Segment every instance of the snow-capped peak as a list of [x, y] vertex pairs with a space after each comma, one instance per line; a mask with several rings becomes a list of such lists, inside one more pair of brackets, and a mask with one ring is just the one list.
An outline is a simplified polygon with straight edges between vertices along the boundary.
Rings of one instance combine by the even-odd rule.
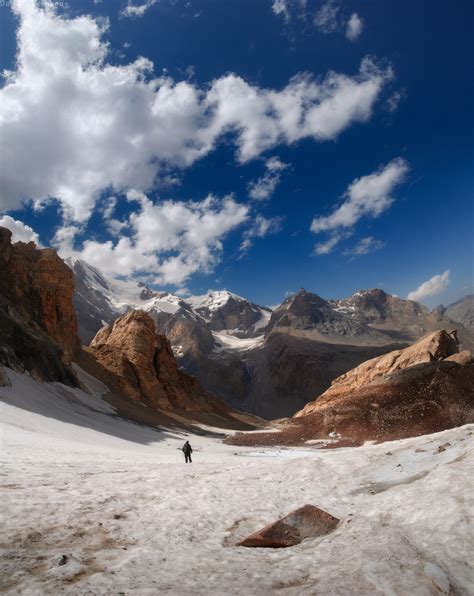
[[207, 309], [211, 311], [217, 310], [227, 304], [230, 298], [238, 302], [247, 302], [247, 300], [242, 297], [230, 292], [226, 290], [220, 291], [210, 291], [206, 294], [199, 296], [194, 296], [190, 297], [185, 300], [194, 310]]

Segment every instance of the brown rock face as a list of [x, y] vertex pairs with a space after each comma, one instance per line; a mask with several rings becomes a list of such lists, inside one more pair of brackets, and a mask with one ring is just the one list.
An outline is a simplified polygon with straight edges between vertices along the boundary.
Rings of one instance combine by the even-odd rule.
[[431, 334], [405, 350], [399, 350], [371, 360], [335, 380], [330, 388], [318, 398], [309, 404], [292, 419], [288, 420], [280, 433], [255, 433], [236, 437], [227, 441], [236, 444], [266, 445], [271, 444], [300, 444], [312, 439], [325, 438], [336, 432], [343, 442], [349, 440], [354, 444], [359, 444], [366, 440], [391, 440], [436, 432], [474, 421], [474, 364], [470, 352], [457, 353], [456, 335], [451, 332], [443, 331]]
[[0, 363], [21, 370], [28, 370], [38, 378], [44, 380], [56, 380], [67, 383], [78, 384], [74, 374], [68, 366], [74, 354], [79, 348], [76, 317], [72, 302], [74, 287], [74, 278], [71, 271], [52, 249], [37, 249], [34, 243], [11, 243], [11, 232], [5, 228], [0, 228]]
[[330, 388], [317, 400], [309, 403], [300, 411], [293, 416], [298, 417], [307, 415], [316, 409], [322, 400], [326, 403], [331, 400], [350, 391], [355, 391], [375, 381], [382, 379], [395, 372], [419, 364], [442, 360], [458, 353], [458, 343], [455, 331], [449, 332], [444, 330], [431, 333], [408, 348], [394, 351], [382, 356], [371, 359], [333, 381]]
[[112, 326], [102, 328], [93, 340], [88, 350], [105, 368], [117, 376], [120, 391], [133, 400], [143, 402], [155, 408], [166, 410], [178, 410], [217, 413], [227, 416], [228, 410], [224, 404], [202, 389], [196, 380], [178, 369], [168, 340], [163, 336], [156, 335], [154, 322], [148, 314], [142, 311], [132, 311], [116, 320]]
[[74, 289], [74, 275], [53, 249], [38, 249], [33, 242], [28, 243], [18, 242], [11, 245], [11, 232], [5, 228], [0, 228], [0, 269], [2, 273], [0, 280], [0, 293], [22, 314], [30, 318], [63, 348], [64, 362], [70, 362], [72, 356], [79, 346], [77, 335], [77, 322], [72, 300]]
[[325, 535], [335, 530], [340, 520], [321, 509], [311, 505], [306, 505], [297, 509], [284, 517], [249, 536], [239, 543], [238, 546], [253, 547], [260, 547], [281, 548], [293, 546], [299, 543], [306, 538]]

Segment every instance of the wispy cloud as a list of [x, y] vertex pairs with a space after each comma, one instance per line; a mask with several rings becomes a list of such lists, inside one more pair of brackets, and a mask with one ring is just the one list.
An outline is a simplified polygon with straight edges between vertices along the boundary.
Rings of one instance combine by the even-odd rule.
[[450, 283], [450, 270], [446, 270], [444, 273], [434, 276], [430, 279], [424, 282], [415, 290], [410, 292], [407, 296], [408, 300], [420, 301], [428, 297], [440, 294]]
[[258, 215], [251, 226], [244, 232], [243, 239], [240, 248], [240, 257], [244, 256], [248, 251], [252, 245], [255, 238], [262, 238], [269, 235], [274, 234], [280, 231], [282, 226], [283, 221], [282, 217], [265, 218], [264, 216]]
[[363, 21], [357, 13], [353, 13], [347, 23], [346, 30], [345, 34], [347, 39], [351, 41], [357, 40], [362, 32], [363, 28]]
[[283, 162], [277, 157], [271, 157], [265, 163], [265, 167], [266, 171], [264, 175], [256, 180], [249, 183], [249, 196], [255, 200], [265, 200], [271, 197], [279, 183], [283, 172], [285, 170], [289, 167], [289, 164]]
[[344, 251], [344, 255], [353, 257], [362, 256], [381, 249], [385, 246], [384, 242], [373, 237], [369, 236], [370, 237], [365, 237], [359, 240], [355, 246]]
[[160, 0], [147, 0], [139, 4], [135, 4], [129, 1], [128, 4], [123, 8], [120, 14], [125, 17], [135, 17], [135, 18], [144, 16], [147, 10], [148, 10]]
[[343, 25], [341, 14], [341, 8], [340, 3], [336, 0], [329, 0], [324, 3], [316, 13], [314, 17], [314, 24], [319, 31], [325, 34], [333, 33], [341, 29]]
[[362, 217], [375, 218], [388, 209], [394, 200], [392, 193], [396, 186], [400, 184], [405, 180], [409, 167], [407, 161], [401, 158], [396, 158], [372, 174], [356, 179], [351, 183], [343, 196], [344, 202], [329, 215], [314, 218], [311, 227], [311, 231], [316, 234], [327, 231], [331, 234], [328, 240], [316, 246], [316, 254], [326, 254], [332, 251], [342, 238], [341, 232], [351, 230]]

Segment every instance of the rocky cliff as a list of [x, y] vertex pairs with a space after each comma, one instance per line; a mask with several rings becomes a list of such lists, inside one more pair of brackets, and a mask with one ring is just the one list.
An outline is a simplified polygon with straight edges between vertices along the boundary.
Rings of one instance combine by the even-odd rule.
[[0, 228], [0, 325], [1, 331], [0, 354], [0, 363], [19, 370], [27, 370], [39, 379], [46, 380], [55, 380], [71, 384], [77, 384], [77, 379], [69, 366], [75, 353], [81, 347], [77, 335], [77, 322], [72, 300], [74, 289], [74, 277], [72, 272], [52, 249], [38, 249], [34, 243], [11, 242], [11, 232], [5, 228]]
[[202, 389], [198, 382], [193, 378], [179, 370], [167, 338], [156, 334], [154, 320], [144, 311], [131, 311], [115, 320], [113, 325], [102, 328], [94, 338], [88, 350], [102, 366], [115, 375], [121, 392], [131, 399], [165, 411], [195, 411], [221, 414], [227, 417], [229, 410], [224, 404]]

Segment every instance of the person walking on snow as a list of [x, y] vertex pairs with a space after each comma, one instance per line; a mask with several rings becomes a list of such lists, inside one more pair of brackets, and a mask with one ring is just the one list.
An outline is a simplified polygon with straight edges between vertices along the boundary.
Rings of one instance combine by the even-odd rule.
[[193, 451], [191, 446], [189, 442], [187, 440], [182, 448], [182, 450], [185, 456], [185, 463], [192, 463], [191, 455]]

